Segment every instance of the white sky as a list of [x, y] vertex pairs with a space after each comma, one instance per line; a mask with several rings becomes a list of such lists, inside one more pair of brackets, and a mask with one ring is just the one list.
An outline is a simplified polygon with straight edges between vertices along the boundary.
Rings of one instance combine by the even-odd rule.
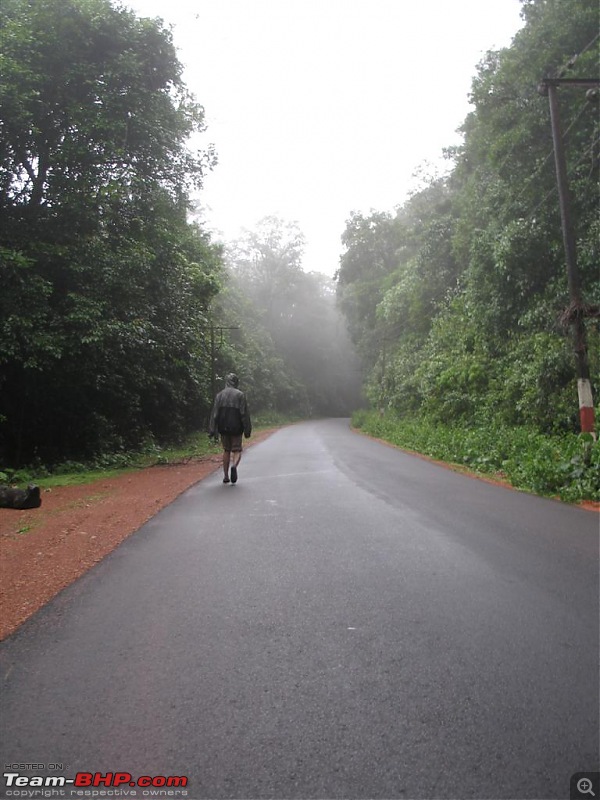
[[439, 167], [442, 149], [460, 141], [457, 131], [469, 110], [468, 97], [477, 64], [488, 50], [508, 46], [521, 25], [519, 0], [194, 0], [122, 0], [140, 16], [161, 17], [172, 29], [188, 88], [205, 108], [208, 129], [202, 140], [215, 145], [220, 162], [207, 178], [200, 198], [206, 226], [221, 242], [236, 239], [243, 228], [253, 230], [260, 218], [272, 214], [297, 223], [307, 239], [303, 268], [334, 275], [342, 249], [340, 239], [351, 211], [390, 211], [403, 203], [415, 185], [414, 173], [426, 163]]

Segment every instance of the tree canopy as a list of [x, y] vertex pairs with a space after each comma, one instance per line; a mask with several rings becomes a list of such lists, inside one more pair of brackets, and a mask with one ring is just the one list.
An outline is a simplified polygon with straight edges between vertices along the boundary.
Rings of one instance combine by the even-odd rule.
[[[333, 282], [325, 276], [315, 272], [307, 273], [301, 269], [304, 239], [296, 224], [286, 222], [276, 217], [267, 217], [230, 248], [227, 258], [230, 291], [238, 297], [237, 315], [245, 329], [248, 325], [248, 312], [254, 329], [262, 331], [262, 337], [273, 344], [276, 363], [272, 367], [267, 385], [262, 385], [259, 376], [267, 377], [267, 360], [261, 365], [245, 357], [242, 346], [239, 356], [251, 385], [262, 407], [306, 415], [348, 415], [360, 401], [360, 373], [344, 320], [337, 307]], [[242, 297], [245, 302], [246, 313], [241, 305]]]
[[139, 446], [147, 437], [177, 435], [200, 421], [212, 399], [202, 377], [203, 324], [211, 299], [218, 292], [221, 268], [220, 251], [201, 230], [186, 221], [190, 188], [199, 185], [213, 155], [188, 151], [187, 140], [192, 131], [203, 128], [203, 110], [186, 91], [170, 34], [159, 22], [139, 18], [102, 0], [9, 0], [1, 6], [2, 50], [0, 57], [0, 263], [2, 291], [0, 303], [0, 412], [4, 458], [10, 462], [53, 459], [94, 454], [100, 449]]
[[[485, 54], [472, 83], [472, 110], [462, 124], [463, 144], [447, 150], [448, 169], [395, 210], [352, 213], [342, 237], [343, 251], [335, 280], [302, 270], [304, 237], [296, 224], [269, 216], [235, 243], [218, 246], [201, 226], [190, 221], [191, 201], [216, 159], [214, 151], [193, 152], [189, 145], [191, 134], [204, 129], [204, 109], [186, 88], [171, 34], [160, 20], [143, 19], [107, 0], [3, 0], [0, 15], [0, 465], [50, 464], [177, 439], [205, 425], [217, 379], [232, 369], [240, 374], [254, 410], [326, 415], [349, 414], [360, 402], [361, 370], [373, 405], [438, 421], [484, 425], [492, 418], [545, 431], [577, 429], [577, 407], [573, 350], [565, 323], [569, 302], [547, 99], [538, 90], [541, 79], [557, 75], [596, 76], [599, 14], [595, 0], [521, 0], [524, 25], [509, 48]], [[599, 126], [595, 93], [561, 85], [559, 93], [594, 391], [600, 390], [598, 238]]]
[[[373, 403], [400, 413], [419, 412], [444, 422], [469, 420], [474, 423], [497, 417], [512, 424], [530, 424], [544, 431], [578, 429], [578, 411], [572, 343], [562, 320], [569, 301], [555, 173], [548, 100], [537, 90], [542, 79], [564, 73], [572, 77], [597, 77], [599, 11], [594, 0], [523, 0], [522, 13], [525, 23], [509, 48], [486, 54], [471, 85], [473, 109], [463, 123], [464, 144], [447, 152], [451, 167], [392, 214], [354, 215], [347, 223], [337, 291], [369, 377], [369, 394]], [[600, 301], [597, 212], [599, 147], [596, 95], [567, 85], [559, 89], [582, 289], [590, 309]], [[597, 321], [588, 321], [589, 350], [596, 396], [600, 388]]]

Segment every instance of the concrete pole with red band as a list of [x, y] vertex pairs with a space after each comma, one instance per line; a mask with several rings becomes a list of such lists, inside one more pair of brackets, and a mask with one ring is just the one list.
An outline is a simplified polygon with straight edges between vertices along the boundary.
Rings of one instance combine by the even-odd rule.
[[592, 433], [595, 439], [594, 433], [595, 429], [595, 416], [592, 391], [590, 380], [585, 378], [579, 378], [578, 383], [579, 407], [581, 431], [585, 433]]

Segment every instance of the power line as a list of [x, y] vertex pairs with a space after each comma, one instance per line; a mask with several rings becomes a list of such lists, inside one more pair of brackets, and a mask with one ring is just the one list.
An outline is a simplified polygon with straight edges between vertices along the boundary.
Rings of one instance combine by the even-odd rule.
[[[574, 164], [568, 169], [567, 175], [570, 177], [583, 162], [588, 157], [588, 153], [593, 150], [596, 145], [600, 144], [600, 138], [599, 138], [586, 149], [583, 156]], [[533, 217], [535, 214], [552, 196], [557, 193], [558, 189], [556, 185], [555, 185], [534, 208], [530, 213], [530, 217]]]
[[229, 330], [239, 330], [239, 326], [225, 326], [215, 325], [211, 322], [208, 326], [203, 326], [204, 330], [210, 330], [210, 361], [211, 383], [211, 391], [213, 398], [216, 393], [216, 355], [218, 347], [215, 334], [220, 335], [220, 343], [219, 347], [223, 345], [224, 341], [224, 331]]
[[589, 50], [600, 37], [600, 33], [598, 33], [581, 51], [570, 59], [559, 71], [556, 76], [556, 78], [561, 79], [569, 69], [572, 69], [577, 61], [583, 54]]
[[[539, 176], [549, 160], [554, 156], [554, 149], [551, 149], [537, 169], [526, 180], [517, 196], [514, 198], [513, 203], [516, 205], [524, 195], [532, 182]], [[588, 107], [588, 102], [585, 100], [581, 107], [563, 134], [563, 141], [566, 141], [568, 135]], [[541, 206], [550, 195], [549, 193], [540, 205]], [[552, 190], [551, 195], [556, 189], [556, 185]], [[536, 206], [535, 212], [539, 206]]]
[[[561, 79], [568, 69], [572, 69], [579, 58], [591, 48], [600, 37], [600, 33], [598, 33], [581, 51], [570, 59], [558, 72], [556, 78]], [[499, 173], [510, 159], [515, 151], [517, 146], [515, 145], [496, 170]], [[540, 168], [541, 169], [549, 158], [553, 155], [553, 149], [546, 157]], [[564, 133], [565, 138], [566, 137], [576, 120], [574, 120]], [[576, 119], [578, 119], [586, 105], [584, 104]], [[537, 174], [537, 170], [532, 177], [533, 178]]]

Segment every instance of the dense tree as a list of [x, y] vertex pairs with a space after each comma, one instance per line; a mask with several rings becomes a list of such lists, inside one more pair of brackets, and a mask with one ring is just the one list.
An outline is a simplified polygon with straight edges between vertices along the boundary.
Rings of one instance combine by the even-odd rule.
[[58, 205], [63, 213], [67, 206], [77, 223], [94, 225], [95, 213], [104, 211], [107, 202], [127, 201], [131, 196], [139, 197], [158, 183], [178, 201], [187, 185], [202, 175], [203, 159], [189, 153], [184, 143], [191, 132], [202, 125], [203, 110], [189, 97], [181, 80], [181, 70], [169, 32], [154, 21], [136, 18], [132, 13], [112, 7], [106, 0], [33, 0], [9, 0], [2, 4], [2, 50], [1, 121], [3, 181], [0, 199], [2, 207], [50, 210]]
[[226, 274], [223, 288], [213, 302], [211, 321], [215, 328], [217, 345], [216, 350], [215, 374], [219, 380], [232, 370], [238, 374], [246, 392], [253, 411], [291, 413], [304, 413], [307, 401], [305, 388], [290, 372], [272, 334], [267, 326], [264, 312], [248, 294], [249, 284], [230, 266]]
[[[348, 222], [339, 278], [339, 298], [360, 351], [367, 356], [371, 401], [401, 411], [421, 411], [445, 422], [497, 416], [513, 424], [533, 424], [543, 430], [578, 427], [574, 366], [570, 340], [561, 320], [569, 303], [553, 158], [553, 148], [547, 99], [537, 90], [542, 78], [554, 76], [592, 77], [596, 75], [599, 11], [594, 0], [523, 0], [524, 26], [508, 49], [486, 54], [473, 81], [472, 110], [463, 124], [464, 143], [447, 154], [454, 160], [450, 173], [410, 199], [394, 216], [373, 214], [368, 223], [368, 248], [363, 235], [357, 236], [357, 219]], [[561, 88], [559, 92], [584, 297], [592, 307], [599, 300], [597, 199], [599, 150], [597, 106], [592, 105], [581, 88]], [[592, 369], [598, 393], [598, 326], [588, 325]]]
[[0, 277], [3, 290], [0, 302], [0, 446], [7, 462], [15, 463], [36, 457], [45, 461], [93, 455], [101, 450], [137, 446], [147, 437], [174, 438], [196, 423], [210, 402], [210, 386], [205, 382], [203, 328], [209, 302], [219, 288], [220, 254], [205, 234], [186, 220], [188, 190], [199, 184], [212, 155], [191, 153], [185, 144], [190, 133], [202, 127], [203, 110], [186, 92], [171, 36], [159, 22], [139, 18], [102, 0], [9, 0], [1, 6], [2, 50], [0, 57]]
[[230, 280], [238, 295], [250, 301], [254, 316], [253, 327], [259, 324], [273, 346], [278, 358], [269, 373], [263, 370], [260, 381], [255, 374], [250, 377], [258, 405], [302, 414], [347, 415], [358, 401], [359, 378], [353, 349], [348, 336], [345, 323], [336, 307], [334, 285], [326, 276], [302, 271], [303, 236], [295, 223], [287, 223], [275, 216], [262, 219], [254, 231], [249, 232], [231, 248], [229, 259]]
[[380, 336], [376, 328], [376, 308], [383, 296], [383, 281], [398, 265], [397, 253], [404, 243], [392, 214], [373, 212], [367, 217], [358, 213], [353, 213], [342, 237], [342, 243], [345, 249], [340, 261], [340, 268], [336, 274], [338, 303], [347, 320], [350, 334], [365, 364], [372, 363], [378, 348]]

